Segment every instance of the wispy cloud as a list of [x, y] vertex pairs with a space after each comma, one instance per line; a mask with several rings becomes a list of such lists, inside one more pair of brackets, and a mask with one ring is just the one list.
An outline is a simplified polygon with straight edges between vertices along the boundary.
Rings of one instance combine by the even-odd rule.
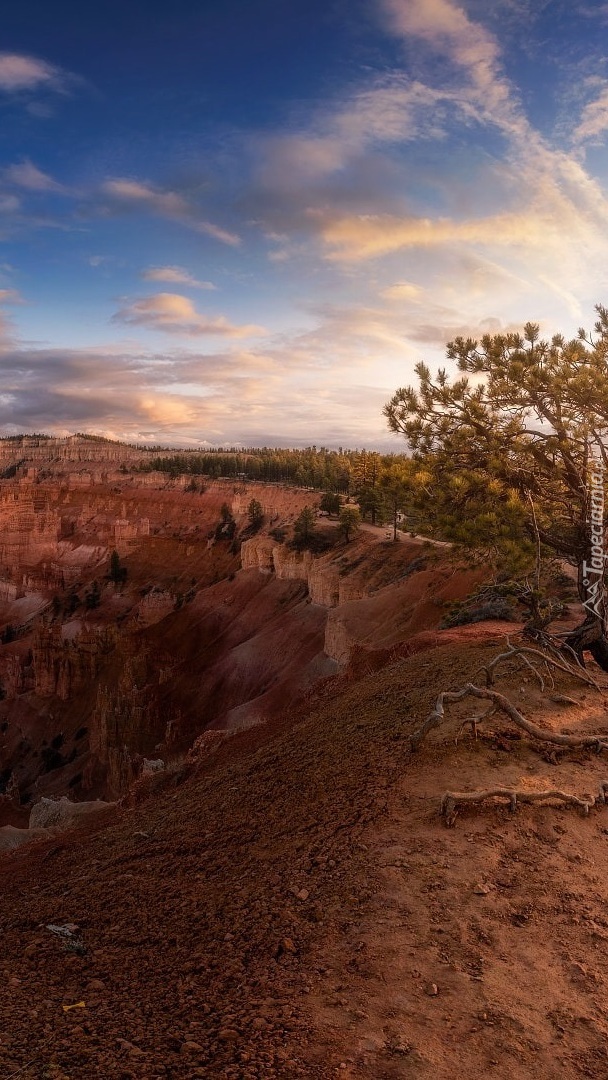
[[151, 267], [143, 271], [141, 275], [143, 280], [185, 285], [194, 288], [205, 290], [214, 290], [217, 288], [212, 282], [198, 279], [191, 274], [186, 270], [178, 266], [160, 266], [158, 267]]
[[118, 310], [114, 317], [114, 321], [141, 326], [170, 333], [191, 336], [216, 335], [225, 337], [240, 338], [264, 333], [264, 329], [256, 325], [235, 325], [223, 316], [209, 317], [198, 313], [190, 299], [179, 294], [169, 293], [159, 293], [152, 296], [136, 299], [126, 304]]
[[461, 105], [467, 105], [473, 114], [490, 120], [514, 136], [522, 137], [530, 128], [521, 110], [513, 87], [502, 69], [501, 50], [493, 35], [480, 24], [470, 19], [463, 8], [449, 0], [382, 0], [382, 5], [393, 33], [406, 39], [420, 39], [447, 57], [468, 79], [468, 90], [463, 87], [461, 91]]
[[70, 76], [58, 67], [38, 58], [22, 54], [0, 52], [0, 91], [7, 93], [17, 93], [45, 88], [51, 89], [58, 92], [65, 92]]
[[45, 118], [51, 116], [53, 111], [51, 103], [53, 96], [64, 96], [70, 94], [74, 88], [85, 83], [80, 77], [59, 67], [41, 58], [26, 54], [3, 51], [0, 54], [0, 96], [10, 96], [34, 116]]
[[6, 289], [0, 289], [0, 304], [23, 304], [25, 301], [21, 295], [17, 290], [4, 288]]
[[197, 207], [180, 194], [172, 191], [162, 191], [148, 182], [127, 178], [113, 178], [105, 181], [102, 187], [102, 193], [113, 206], [125, 210], [142, 210], [177, 222], [230, 246], [238, 246], [241, 238], [236, 234], [226, 230], [202, 218]]
[[270, 190], [298, 188], [337, 173], [370, 147], [406, 143], [416, 138], [433, 138], [444, 134], [445, 128], [437, 105], [446, 95], [410, 78], [400, 72], [393, 72], [375, 80], [371, 86], [353, 91], [346, 102], [336, 102], [320, 110], [306, 129], [294, 134], [262, 138], [257, 145], [257, 180]]
[[608, 85], [606, 85], [595, 99], [587, 103], [583, 109], [579, 122], [574, 133], [574, 144], [581, 144], [586, 142], [599, 143], [603, 141], [600, 137], [608, 131]]
[[31, 192], [49, 192], [63, 194], [67, 193], [66, 189], [49, 175], [43, 172], [29, 160], [25, 159], [21, 162], [8, 166], [4, 171], [3, 176], [6, 183]]

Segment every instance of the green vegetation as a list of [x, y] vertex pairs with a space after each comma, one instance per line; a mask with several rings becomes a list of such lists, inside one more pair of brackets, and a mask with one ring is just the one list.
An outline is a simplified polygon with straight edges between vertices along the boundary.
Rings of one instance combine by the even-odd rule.
[[247, 512], [249, 524], [252, 530], [257, 531], [263, 523], [264, 519], [264, 514], [262, 504], [256, 499], [252, 499], [249, 503]]
[[294, 522], [293, 546], [299, 551], [303, 550], [312, 546], [314, 540], [316, 527], [314, 510], [309, 506], [305, 506]]
[[344, 538], [347, 544], [354, 534], [358, 531], [361, 519], [359, 511], [354, 507], [344, 507], [340, 510], [339, 519], [338, 531]]
[[151, 456], [137, 467], [141, 471], [160, 471], [173, 476], [183, 475], [204, 476], [214, 479], [219, 477], [287, 484], [342, 495], [352, 494], [375, 483], [381, 467], [406, 455], [382, 455], [365, 451], [332, 450], [314, 446], [304, 449], [253, 448], [244, 450], [210, 450], [202, 453], [191, 451]]
[[236, 530], [236, 523], [230, 508], [225, 501], [220, 508], [220, 520], [216, 526], [214, 536], [216, 540], [225, 539], [233, 540]]
[[599, 305], [593, 334], [581, 330], [577, 339], [568, 342], [559, 334], [541, 341], [537, 324], [528, 323], [521, 334], [485, 335], [480, 342], [460, 337], [447, 346], [447, 356], [463, 375], [452, 379], [443, 368], [433, 377], [424, 362], [417, 365], [418, 386], [398, 389], [384, 409], [390, 429], [405, 436], [413, 453], [407, 484], [410, 497], [426, 527], [460, 545], [506, 559], [520, 575], [534, 572], [534, 583], [527, 586], [531, 609], [530, 631], [543, 632], [550, 614], [542, 615], [540, 580], [543, 560], [557, 556], [577, 567], [579, 598], [588, 605], [584, 623], [564, 639], [582, 660], [583, 649], [588, 649], [603, 669], [608, 670], [607, 614], [605, 572], [586, 576], [585, 569], [592, 561], [592, 480], [598, 455], [608, 465], [605, 443], [608, 430], [608, 310]]
[[339, 514], [342, 500], [339, 493], [325, 492], [322, 497], [319, 506], [320, 510], [327, 513], [329, 515], [337, 516]]
[[117, 551], [115, 549], [111, 554], [110, 559], [109, 578], [115, 585], [124, 584], [127, 577], [127, 568], [122, 565]]

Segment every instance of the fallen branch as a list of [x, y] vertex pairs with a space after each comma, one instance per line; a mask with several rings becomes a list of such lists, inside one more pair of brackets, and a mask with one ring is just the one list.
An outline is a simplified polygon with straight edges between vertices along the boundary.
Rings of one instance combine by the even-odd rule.
[[439, 726], [445, 718], [444, 704], [458, 702], [470, 696], [491, 701], [496, 709], [506, 714], [513, 723], [539, 741], [573, 747], [591, 747], [599, 751], [608, 749], [608, 734], [573, 735], [542, 729], [524, 717], [508, 698], [496, 691], [489, 688], [481, 688], [469, 683], [456, 691], [445, 691], [438, 696], [433, 709], [421, 727], [411, 736], [410, 743], [412, 752], [417, 750], [423, 738], [433, 729]]
[[497, 788], [467, 792], [447, 792], [441, 797], [440, 812], [448, 825], [453, 825], [457, 813], [456, 809], [459, 804], [469, 805], [481, 803], [489, 799], [495, 798], [508, 799], [510, 812], [515, 810], [518, 803], [532, 804], [550, 799], [558, 801], [566, 805], [580, 806], [586, 816], [592, 807], [605, 804], [607, 800], [608, 788], [608, 782], [602, 782], [598, 796], [589, 798], [581, 798], [575, 795], [556, 789], [552, 789], [540, 791], [531, 791], [523, 789]]
[[[566, 661], [547, 655], [538, 649], [527, 646], [514, 646], [507, 635], [506, 640], [508, 647], [507, 651], [497, 655], [491, 662], [477, 670], [485, 673], [487, 687], [492, 686], [494, 682], [493, 672], [496, 666], [503, 661], [519, 658], [528, 666], [539, 680], [541, 687], [541, 691], [544, 690], [544, 682], [540, 673], [528, 657], [533, 656], [539, 660], [549, 669], [549, 665], [599, 691], [601, 689], [595, 680], [579, 665], [572, 667]], [[547, 648], [554, 652], [552, 647], [547, 644]]]

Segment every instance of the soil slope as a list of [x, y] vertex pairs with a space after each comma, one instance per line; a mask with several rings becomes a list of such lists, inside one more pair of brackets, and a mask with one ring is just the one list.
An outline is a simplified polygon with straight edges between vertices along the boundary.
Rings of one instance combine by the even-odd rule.
[[[413, 756], [408, 737], [427, 714], [439, 689], [463, 684], [500, 649], [497, 628], [480, 627], [445, 645], [431, 646], [358, 680], [352, 670], [326, 681], [299, 713], [250, 730], [210, 736], [198, 760], [147, 789], [142, 785], [105, 819], [0, 858], [1, 968], [6, 992], [0, 1000], [2, 1076], [62, 1080], [199, 1077], [251, 1080], [346, 1077], [371, 1080], [467, 1076], [559, 1080], [608, 1075], [605, 949], [608, 932], [608, 811], [524, 805], [514, 813], [493, 805], [460, 812], [454, 829], [445, 829], [437, 810], [444, 790], [509, 785], [595, 793], [608, 773], [603, 757], [591, 751], [550, 754], [541, 745], [510, 737], [507, 724], [494, 716], [485, 737], [455, 736], [471, 708], [463, 702]], [[512, 670], [499, 686], [544, 727], [608, 731], [604, 695], [565, 677], [543, 695], [530, 670]], [[68, 948], [47, 924], [73, 926]], [[563, 694], [579, 704], [549, 700]]]

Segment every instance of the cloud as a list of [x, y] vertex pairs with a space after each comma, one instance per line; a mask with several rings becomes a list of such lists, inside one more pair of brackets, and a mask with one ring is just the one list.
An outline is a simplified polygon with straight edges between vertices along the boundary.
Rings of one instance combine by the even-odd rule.
[[383, 290], [380, 294], [382, 298], [390, 300], [411, 300], [416, 301], [420, 300], [423, 294], [423, 290], [420, 286], [410, 282], [397, 282]]
[[39, 169], [30, 161], [26, 159], [24, 161], [11, 165], [5, 169], [3, 175], [6, 182], [17, 187], [34, 192], [48, 192], [65, 193], [65, 189], [50, 176]]
[[480, 24], [469, 19], [464, 9], [448, 0], [382, 0], [382, 5], [393, 33], [406, 39], [417, 38], [448, 57], [453, 64], [467, 75], [469, 80], [469, 94], [462, 94], [461, 103], [468, 101], [469, 106], [513, 135], [522, 137], [530, 128], [520, 109], [511, 84], [502, 71], [500, 48], [493, 35]]
[[117, 321], [172, 333], [192, 336], [207, 335], [216, 335], [238, 338], [262, 334], [266, 331], [261, 327], [254, 325], [234, 325], [223, 316], [209, 317], [199, 314], [190, 299], [179, 294], [167, 293], [160, 293], [155, 295], [135, 300], [119, 309], [113, 318]]
[[388, 215], [372, 215], [339, 219], [326, 224], [322, 230], [323, 239], [331, 250], [329, 257], [335, 260], [362, 260], [386, 255], [403, 249], [447, 246], [455, 243], [476, 244], [487, 246], [541, 246], [547, 242], [547, 220], [538, 219], [533, 213], [511, 214], [506, 213], [478, 219], [463, 220], [420, 218], [399, 218]]
[[606, 86], [595, 100], [587, 103], [582, 112], [580, 120], [574, 133], [574, 142], [579, 145], [589, 140], [596, 144], [604, 140], [599, 138], [608, 130], [608, 86]]
[[13, 194], [0, 192], [0, 213], [14, 215], [20, 208], [21, 204], [19, 198]]
[[[0, 93], [17, 95], [19, 96], [35, 94], [41, 91], [49, 91], [56, 94], [67, 94], [72, 84], [78, 81], [76, 76], [35, 56], [28, 56], [22, 53], [12, 53], [0, 52]], [[32, 112], [36, 107], [36, 103], [32, 103]]]
[[432, 138], [443, 134], [445, 129], [436, 106], [446, 95], [409, 78], [400, 72], [393, 72], [375, 80], [374, 84], [353, 93], [346, 102], [333, 104], [319, 112], [307, 129], [298, 133], [261, 139], [257, 146], [257, 181], [270, 190], [299, 188], [339, 172], [370, 147], [404, 143], [417, 138]]
[[11, 304], [22, 304], [25, 302], [17, 290], [13, 289], [0, 289], [0, 304], [10, 303]]
[[230, 246], [237, 246], [241, 243], [239, 236], [201, 218], [197, 208], [180, 194], [170, 191], [163, 191], [153, 187], [150, 183], [126, 178], [114, 178], [106, 180], [102, 186], [102, 194], [108, 198], [113, 206], [127, 210], [139, 209], [180, 223], [199, 232], [206, 234], [221, 242]]
[[33, 91], [42, 88], [51, 89], [58, 92], [65, 92], [66, 85], [70, 77], [59, 68], [40, 59], [30, 56], [5, 52], [0, 52], [0, 91], [7, 93], [21, 93], [25, 91]]
[[214, 290], [217, 288], [212, 282], [197, 279], [183, 268], [176, 266], [163, 266], [159, 267], [151, 267], [142, 272], [141, 276], [144, 280], [186, 285], [194, 288], [206, 290]]

